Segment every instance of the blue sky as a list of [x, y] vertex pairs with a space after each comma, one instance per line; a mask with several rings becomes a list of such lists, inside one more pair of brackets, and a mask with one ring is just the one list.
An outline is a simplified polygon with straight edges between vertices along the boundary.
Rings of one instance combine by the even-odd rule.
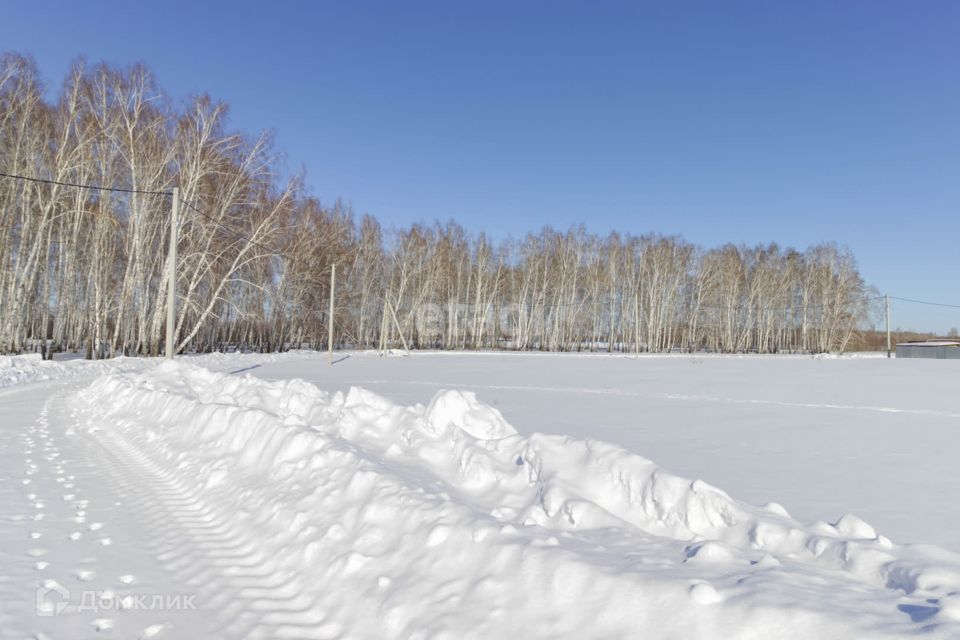
[[[700, 244], [776, 242], [801, 248], [827, 239], [852, 247], [867, 281], [891, 295], [960, 304], [960, 3], [931, 1], [681, 2], [174, 2], [152, 3], [5, 2], [0, 29], [0, 49], [28, 52], [36, 58], [49, 84], [56, 88], [76, 55], [123, 65], [142, 60], [155, 71], [162, 86], [178, 100], [203, 91], [231, 104], [231, 125], [250, 132], [272, 129], [290, 171], [305, 170], [310, 191], [328, 203], [340, 197], [389, 225], [454, 218], [470, 230], [517, 237], [548, 224], [561, 228], [583, 222], [591, 231], [678, 234]], [[894, 302], [894, 326], [941, 331], [960, 325], [960, 311]]]

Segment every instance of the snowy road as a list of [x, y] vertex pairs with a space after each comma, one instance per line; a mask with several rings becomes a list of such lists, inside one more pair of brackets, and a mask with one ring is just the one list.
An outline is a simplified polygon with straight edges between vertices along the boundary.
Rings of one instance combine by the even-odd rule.
[[157, 497], [139, 469], [90, 438], [78, 437], [64, 399], [90, 381], [38, 383], [24, 388], [0, 390], [5, 417], [0, 439], [5, 464], [2, 470], [2, 500], [7, 526], [0, 528], [0, 563], [5, 571], [0, 596], [6, 604], [1, 612], [9, 618], [0, 622], [4, 637], [33, 637], [39, 627], [42, 638], [79, 638], [115, 628], [116, 637], [150, 637], [162, 630], [172, 615], [188, 626], [199, 621], [197, 610], [159, 607], [154, 610], [145, 609], [135, 618], [118, 616], [118, 609], [139, 606], [136, 602], [123, 602], [132, 593], [149, 600], [156, 594], [190, 594], [170, 570], [172, 565], [159, 560], [158, 514], [151, 514], [148, 507]]
[[[74, 362], [76, 370], [54, 371], [52, 377], [66, 376], [66, 381], [38, 382], [0, 388], [0, 449], [4, 460], [0, 468], [0, 568], [0, 638], [76, 639], [89, 637], [148, 638], [159, 636], [185, 638], [203, 629], [204, 637], [258, 637], [249, 618], [250, 604], [240, 591], [267, 586], [260, 565], [246, 572], [238, 569], [237, 555], [256, 546], [231, 532], [229, 522], [232, 509], [207, 505], [181, 486], [168, 470], [155, 468], [116, 433], [108, 430], [90, 434], [79, 428], [76, 410], [67, 405], [99, 374], [112, 367]], [[228, 371], [243, 366], [244, 357], [205, 359], [211, 367]], [[116, 370], [147, 370], [159, 364], [157, 360], [138, 363], [130, 360]], [[224, 565], [230, 578], [223, 579]]]

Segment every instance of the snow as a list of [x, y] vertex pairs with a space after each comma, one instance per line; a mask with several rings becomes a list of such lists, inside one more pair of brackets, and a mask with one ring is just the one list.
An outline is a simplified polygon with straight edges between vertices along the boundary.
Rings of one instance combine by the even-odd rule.
[[[120, 371], [134, 371], [153, 367], [164, 360], [154, 359], [119, 357], [107, 360], [89, 360], [81, 359], [74, 354], [59, 354], [57, 360], [43, 360], [40, 353], [20, 355], [0, 355], [0, 388], [39, 382], [63, 380], [81, 377], [88, 377]], [[288, 362], [298, 359], [316, 359], [316, 352], [291, 351], [279, 354], [219, 353], [186, 356], [186, 360], [216, 369], [223, 369], [248, 366], [259, 367], [266, 363]]]
[[[637, 454], [645, 443], [667, 452], [685, 441], [690, 465], [745, 447], [769, 456], [753, 438], [767, 428], [786, 448], [768, 465], [789, 474], [793, 446], [803, 445], [833, 462], [817, 439], [846, 423], [872, 426], [875, 441], [891, 435], [876, 423], [913, 424], [915, 431], [955, 425], [960, 409], [935, 372], [914, 361], [764, 358], [719, 359], [417, 354], [405, 359], [356, 354], [332, 367], [316, 354], [233, 356], [122, 363], [106, 376], [18, 386], [0, 392], [6, 410], [0, 539], [0, 635], [14, 637], [486, 638], [521, 633], [526, 637], [811, 638], [956, 637], [960, 632], [960, 555], [934, 545], [906, 545], [860, 511], [825, 520], [793, 517], [794, 503], [743, 500]], [[65, 589], [71, 593], [43, 604], [66, 604], [57, 615], [36, 615], [35, 590]], [[863, 463], [848, 463], [834, 491], [863, 482]], [[807, 470], [799, 482], [816, 495], [834, 476]], [[627, 448], [593, 437], [626, 430], [638, 426]], [[748, 465], [749, 482], [777, 487], [777, 474], [761, 475]], [[931, 511], [937, 502], [920, 494], [900, 506]], [[119, 605], [83, 609], [83, 591]], [[149, 596], [197, 606], [139, 607]], [[736, 441], [721, 447], [734, 419], [746, 420]], [[835, 433], [831, 448], [847, 444]], [[719, 476], [723, 465], [703, 465]]]
[[121, 357], [107, 361], [70, 360], [63, 362], [43, 360], [40, 354], [30, 354], [15, 356], [0, 356], [0, 388], [33, 382], [65, 379], [81, 375], [96, 375], [129, 368], [137, 369], [143, 366], [140, 360]]
[[256, 376], [268, 379], [301, 378], [332, 392], [353, 385], [368, 388], [404, 405], [427, 401], [440, 388], [468, 389], [499, 410], [522, 434], [547, 433], [608, 441], [651, 459], [681, 476], [701, 478], [750, 503], [780, 502], [802, 521], [836, 520], [851, 511], [892, 539], [910, 543], [932, 543], [960, 552], [960, 510], [949, 507], [960, 491], [960, 396], [956, 388], [960, 365], [952, 361], [927, 361], [879, 357], [661, 356], [622, 357], [603, 354], [415, 354], [408, 358], [382, 358], [358, 353], [332, 367], [319, 357], [257, 368]]

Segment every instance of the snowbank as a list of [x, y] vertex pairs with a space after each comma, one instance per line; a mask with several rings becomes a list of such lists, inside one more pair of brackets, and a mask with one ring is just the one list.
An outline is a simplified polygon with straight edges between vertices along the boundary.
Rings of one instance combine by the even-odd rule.
[[43, 360], [40, 354], [25, 354], [27, 355], [0, 356], [0, 388], [27, 383], [65, 379], [81, 375], [93, 376], [121, 370], [141, 369], [144, 360], [122, 357], [109, 360], [91, 361], [78, 359], [60, 362]]
[[[121, 356], [105, 360], [87, 360], [79, 358], [60, 361], [43, 360], [40, 354], [26, 354], [22, 355], [0, 355], [0, 388], [31, 383], [60, 380], [81, 377], [92, 377], [120, 371], [138, 371], [153, 367], [165, 361], [160, 358], [130, 357]], [[255, 366], [297, 358], [309, 358], [316, 357], [316, 352], [306, 351], [288, 351], [290, 352], [268, 354], [248, 353], [215, 353], [184, 356], [191, 362], [217, 370], [222, 370], [234, 367]]]
[[[776, 503], [759, 508], [736, 501], [712, 485], [671, 475], [650, 461], [607, 443], [545, 435], [519, 436], [499, 412], [465, 391], [441, 391], [428, 405], [400, 406], [361, 388], [330, 395], [301, 380], [266, 382], [250, 376], [227, 376], [181, 362], [166, 362], [143, 374], [116, 373], [99, 379], [75, 399], [86, 428], [107, 447], [136, 457], [163, 490], [176, 521], [178, 504], [191, 504], [187, 527], [203, 513], [202, 527], [233, 553], [235, 566], [209, 560], [206, 598], [221, 612], [255, 615], [268, 636], [486, 638], [518, 633], [526, 637], [784, 638], [950, 636], [960, 634], [960, 557], [933, 547], [899, 547], [851, 514], [834, 524], [801, 525]], [[257, 575], [255, 583], [230, 590], [238, 572]]]

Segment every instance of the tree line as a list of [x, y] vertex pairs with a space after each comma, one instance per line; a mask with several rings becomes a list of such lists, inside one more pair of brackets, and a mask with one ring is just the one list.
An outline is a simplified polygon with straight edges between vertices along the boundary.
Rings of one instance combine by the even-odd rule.
[[870, 314], [874, 292], [863, 282], [851, 253], [828, 242], [800, 251], [776, 245], [701, 247], [674, 236], [588, 233], [582, 226], [563, 231], [547, 228], [518, 239], [493, 240], [484, 234], [470, 234], [454, 221], [385, 229], [369, 214], [358, 218], [340, 202], [328, 207], [305, 192], [299, 178], [279, 179], [276, 155], [268, 135], [251, 136], [227, 129], [227, 105], [202, 95], [177, 106], [145, 66], [73, 65], [54, 100], [48, 100], [34, 61], [8, 53], [0, 59], [0, 172], [46, 180], [0, 179], [0, 351], [18, 352], [50, 344], [53, 350], [83, 350], [89, 358], [163, 353], [167, 306], [165, 293], [172, 187], [179, 187], [182, 202], [178, 232], [176, 350], [189, 352], [243, 347], [267, 351], [324, 344], [327, 332], [331, 265], [338, 265], [333, 329], [337, 345], [356, 348], [395, 348], [648, 351], [785, 352], [843, 351]]

